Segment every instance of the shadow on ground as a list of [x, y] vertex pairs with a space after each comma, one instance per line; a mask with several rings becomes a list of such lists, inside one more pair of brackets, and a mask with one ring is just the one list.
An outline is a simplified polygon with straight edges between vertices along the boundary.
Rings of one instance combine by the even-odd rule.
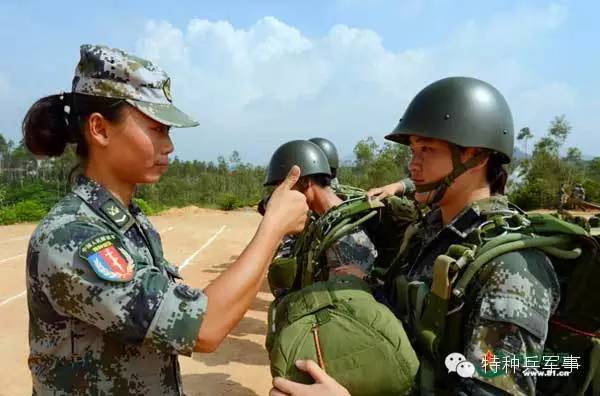
[[227, 268], [238, 258], [239, 258], [239, 255], [232, 255], [226, 262], [216, 265], [214, 265], [207, 269], [203, 270], [203, 272], [208, 273], [220, 273], [224, 271]]
[[[190, 396], [259, 396], [255, 391], [237, 382], [230, 379], [230, 375], [223, 373], [207, 373], [205, 374], [189, 374], [182, 377], [185, 395]], [[194, 388], [194, 392], [190, 390]]]
[[238, 362], [243, 364], [265, 366], [269, 365], [268, 355], [265, 346], [256, 342], [244, 339], [240, 339], [229, 336], [225, 340], [221, 345], [216, 352], [205, 354], [198, 353], [193, 355], [193, 359], [204, 363], [208, 366], [213, 366], [226, 365], [232, 362]]
[[254, 334], [264, 336], [266, 336], [267, 329], [267, 325], [264, 320], [261, 320], [246, 316], [240, 322], [232, 331], [230, 334], [236, 336], [244, 336], [250, 334]]

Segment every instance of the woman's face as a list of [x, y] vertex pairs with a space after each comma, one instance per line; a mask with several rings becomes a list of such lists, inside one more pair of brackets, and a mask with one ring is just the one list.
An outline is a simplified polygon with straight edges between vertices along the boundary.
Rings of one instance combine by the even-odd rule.
[[[412, 156], [409, 166], [410, 176], [416, 186], [439, 181], [449, 175], [453, 170], [452, 153], [451, 146], [443, 140], [410, 136], [410, 145]], [[446, 190], [438, 204], [443, 205], [456, 199], [463, 193], [481, 187], [483, 183], [488, 183], [485, 179], [485, 164], [488, 162], [484, 160], [478, 165], [467, 170], [458, 176]], [[434, 191], [415, 192], [415, 199], [421, 203], [428, 203], [433, 197]], [[478, 153], [479, 149], [473, 148], [461, 149], [460, 160], [463, 163]]]
[[[453, 167], [450, 146], [445, 142], [441, 140], [411, 136], [410, 139], [410, 147], [412, 156], [409, 165], [410, 176], [417, 187], [421, 185], [439, 181], [452, 172]], [[415, 192], [415, 198], [419, 203], [426, 203], [430, 198], [431, 192]]]
[[169, 127], [150, 118], [128, 104], [123, 111], [121, 119], [115, 123], [107, 122], [106, 144], [100, 155], [105, 157], [98, 160], [105, 160], [105, 165], [121, 180], [132, 184], [157, 182], [168, 167], [168, 155], [173, 152], [174, 147], [169, 135]]

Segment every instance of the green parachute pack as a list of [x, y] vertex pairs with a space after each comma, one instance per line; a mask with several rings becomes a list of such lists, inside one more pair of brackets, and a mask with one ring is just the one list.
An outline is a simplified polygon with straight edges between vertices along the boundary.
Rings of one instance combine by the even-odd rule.
[[[578, 357], [582, 367], [567, 376], [557, 377], [537, 377], [537, 393], [545, 395], [600, 395], [600, 303], [597, 283], [600, 277], [600, 228], [582, 227], [549, 214], [531, 213], [527, 214], [514, 210], [481, 213], [488, 219], [465, 239], [470, 243], [451, 245], [446, 253], [437, 257], [433, 269], [433, 280], [430, 288], [420, 282], [408, 282], [400, 277], [396, 279], [397, 304], [401, 316], [411, 311], [417, 341], [429, 357], [421, 360], [421, 394], [438, 393], [433, 386], [436, 376], [445, 374], [444, 357], [460, 349], [461, 326], [469, 304], [469, 287], [478, 274], [485, 283], [486, 265], [496, 257], [513, 251], [535, 248], [543, 251], [550, 259], [560, 282], [561, 292], [561, 301], [549, 324], [544, 355]], [[405, 247], [412, 233], [409, 228], [405, 236]], [[439, 285], [446, 285], [446, 290], [439, 293]]]
[[[400, 244], [390, 236], [401, 236], [404, 230], [416, 217], [415, 209], [406, 199], [395, 197], [387, 198], [384, 203], [363, 196], [346, 201], [318, 218], [313, 218], [299, 237], [287, 241], [282, 254], [270, 266], [268, 277], [270, 287], [276, 298], [270, 306], [266, 345], [270, 358], [272, 375], [285, 377], [303, 383], [312, 383], [312, 379], [295, 367], [294, 362], [299, 359], [312, 359], [354, 395], [398, 395], [409, 394], [414, 384], [419, 362], [401, 323], [389, 309], [375, 300], [367, 282], [352, 275], [328, 279], [329, 272], [325, 259], [325, 251], [342, 237], [356, 231], [360, 227], [368, 233], [370, 228], [378, 230], [379, 234], [368, 235], [382, 256], [392, 256]], [[383, 231], [387, 226], [389, 233]]]
[[389, 309], [375, 300], [367, 283], [353, 276], [342, 276], [328, 281], [318, 282], [285, 296], [271, 307], [269, 314], [269, 330], [267, 338], [267, 348], [271, 362], [271, 372], [273, 376], [279, 376], [303, 383], [313, 383], [312, 378], [295, 367], [294, 362], [299, 359], [310, 359], [315, 361], [330, 375], [347, 388], [351, 395], [407, 395], [411, 391], [419, 365], [416, 355], [400, 322]]

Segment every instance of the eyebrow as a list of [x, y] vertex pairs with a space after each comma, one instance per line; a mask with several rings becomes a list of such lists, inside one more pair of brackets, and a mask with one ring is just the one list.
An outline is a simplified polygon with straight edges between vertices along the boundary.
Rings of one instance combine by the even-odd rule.
[[430, 137], [413, 136], [411, 140], [411, 143], [434, 143], [438, 140], [437, 139], [429, 138]]

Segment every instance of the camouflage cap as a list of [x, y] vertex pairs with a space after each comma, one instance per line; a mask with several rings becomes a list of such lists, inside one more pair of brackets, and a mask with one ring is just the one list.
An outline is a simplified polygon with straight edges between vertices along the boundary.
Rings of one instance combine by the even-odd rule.
[[75, 72], [72, 88], [72, 92], [82, 94], [122, 99], [156, 121], [174, 127], [196, 127], [199, 123], [173, 105], [170, 90], [170, 79], [167, 73], [151, 62], [126, 53], [124, 51], [103, 46], [86, 44], [81, 46], [81, 58]]

